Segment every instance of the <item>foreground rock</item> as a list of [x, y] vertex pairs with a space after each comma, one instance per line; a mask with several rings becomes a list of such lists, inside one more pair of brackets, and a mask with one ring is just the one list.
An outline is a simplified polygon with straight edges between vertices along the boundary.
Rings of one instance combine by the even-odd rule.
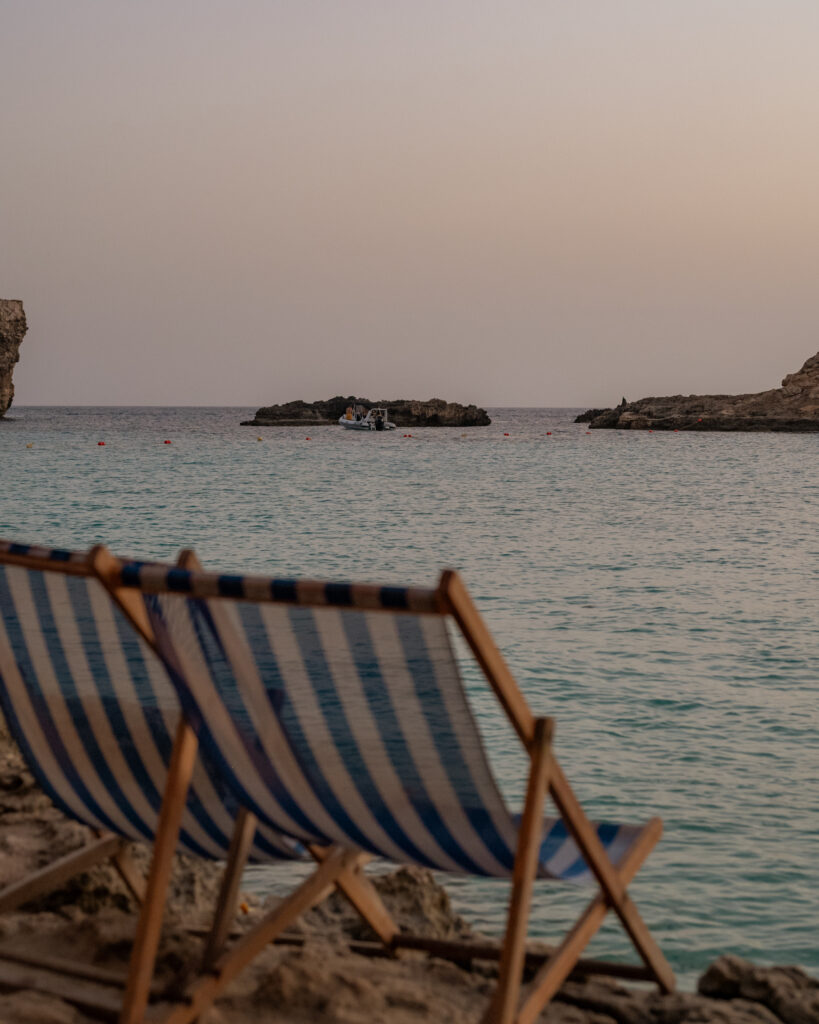
[[779, 431], [800, 432], [819, 431], [819, 352], [806, 361], [801, 370], [785, 377], [780, 388], [754, 394], [652, 397], [629, 403], [623, 402], [616, 408], [604, 411], [590, 410], [599, 414], [591, 420], [591, 428], [734, 431]]
[[458, 403], [448, 403], [440, 399], [420, 401], [402, 399], [373, 401], [363, 398], [337, 396], [326, 401], [311, 402], [297, 401], [258, 409], [253, 420], [243, 421], [241, 425], [262, 426], [312, 426], [336, 424], [349, 406], [361, 405], [367, 408], [386, 407], [389, 411], [390, 419], [401, 427], [440, 426], [464, 427], [489, 425], [491, 420], [486, 411], [473, 405], [464, 406]]
[[[469, 970], [416, 953], [393, 960], [367, 957], [350, 951], [350, 941], [373, 939], [346, 901], [335, 895], [298, 921], [289, 945], [271, 945], [238, 978], [201, 1024], [439, 1024], [478, 1024], [496, 980], [493, 965], [477, 963]], [[541, 1018], [548, 1024], [816, 1024], [819, 1020], [819, 983], [796, 968], [759, 968], [731, 955], [719, 958], [701, 978], [698, 992], [663, 996], [601, 980], [569, 980]], [[135, 929], [135, 907], [117, 875], [107, 867], [97, 867], [21, 911], [0, 916], [0, 944], [12, 943], [17, 951], [80, 959], [104, 968], [125, 969]], [[88, 841], [87, 829], [66, 819], [37, 787], [0, 721], [0, 886]], [[183, 965], [197, 960], [215, 900], [222, 866], [180, 856], [175, 865], [156, 973], [160, 985], [169, 984]], [[428, 871], [404, 868], [374, 879], [385, 903], [403, 929], [442, 938], [469, 938], [472, 933]], [[1, 1024], [92, 1024], [92, 1018], [59, 998], [24, 989], [0, 989]], [[249, 909], [236, 924], [241, 929], [252, 924], [280, 898], [273, 895], [263, 902], [245, 894]], [[270, 874], [283, 892], [295, 882], [287, 865]]]
[[27, 329], [26, 319], [22, 301], [0, 299], [0, 417], [1, 419], [13, 402], [14, 392], [12, 377], [13, 369], [19, 358], [19, 348]]

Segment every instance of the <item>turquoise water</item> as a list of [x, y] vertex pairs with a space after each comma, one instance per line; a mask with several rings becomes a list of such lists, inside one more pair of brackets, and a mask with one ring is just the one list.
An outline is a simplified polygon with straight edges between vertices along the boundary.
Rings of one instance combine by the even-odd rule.
[[[535, 711], [557, 716], [556, 751], [582, 802], [593, 815], [631, 821], [660, 814], [666, 833], [631, 889], [634, 897], [685, 986], [721, 951], [819, 971], [819, 647], [817, 617], [819, 435], [587, 432], [571, 422], [574, 410], [494, 410], [491, 427], [359, 435], [332, 428], [241, 428], [251, 409], [49, 409], [15, 407], [0, 425], [0, 537], [80, 548], [102, 540], [120, 553], [163, 560], [192, 545], [206, 564], [219, 568], [430, 585], [445, 565], [459, 568]], [[470, 695], [502, 783], [513, 801], [523, 793], [525, 765], [484, 683], [468, 668]], [[501, 928], [506, 890], [503, 884], [447, 879], [458, 906], [487, 931]], [[583, 906], [582, 892], [548, 885], [538, 887], [532, 932], [553, 937]], [[594, 941], [593, 952], [626, 957], [629, 948], [615, 922]], [[287, 886], [290, 867], [256, 871], [250, 882], [265, 889]]]

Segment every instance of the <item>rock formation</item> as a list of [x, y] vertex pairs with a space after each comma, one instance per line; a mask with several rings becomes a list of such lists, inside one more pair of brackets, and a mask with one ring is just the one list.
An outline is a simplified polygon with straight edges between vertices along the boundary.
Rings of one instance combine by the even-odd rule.
[[489, 425], [491, 420], [486, 411], [473, 405], [465, 406], [458, 403], [448, 403], [440, 399], [421, 401], [402, 399], [373, 401], [363, 398], [337, 396], [328, 400], [309, 403], [300, 400], [258, 409], [253, 420], [243, 421], [241, 425], [262, 426], [311, 426], [336, 424], [348, 406], [361, 405], [367, 408], [387, 407], [391, 420], [401, 427], [440, 426], [464, 427]]
[[796, 432], [819, 431], [819, 352], [806, 361], [801, 370], [785, 377], [780, 388], [753, 394], [651, 397], [631, 403], [623, 403], [615, 408], [600, 412], [591, 422], [591, 428], [734, 431], [785, 431]]
[[26, 319], [22, 301], [0, 299], [0, 419], [12, 404], [14, 393], [12, 378], [13, 368], [19, 358], [19, 348], [27, 329]]

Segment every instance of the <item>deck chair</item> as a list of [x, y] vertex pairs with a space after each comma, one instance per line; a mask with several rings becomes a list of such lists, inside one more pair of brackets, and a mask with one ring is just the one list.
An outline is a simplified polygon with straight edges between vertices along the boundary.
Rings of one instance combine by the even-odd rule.
[[[304, 844], [259, 822], [238, 804], [223, 777], [197, 755], [196, 735], [182, 717], [177, 692], [154, 649], [154, 637], [139, 594], [107, 589], [100, 579], [115, 561], [100, 548], [87, 553], [45, 549], [0, 541], [0, 703], [10, 730], [37, 781], [60, 809], [91, 828], [96, 837], [81, 849], [0, 890], [0, 913], [9, 911], [109, 857], [141, 906], [129, 972], [124, 976], [108, 970], [0, 946], [0, 986], [41, 988], [93, 1011], [116, 1015], [127, 1024], [146, 1019], [194, 1019], [196, 1015], [166, 1000], [147, 1007], [173, 853], [178, 851], [227, 862], [221, 890], [200, 963], [186, 972], [186, 983], [208, 973], [222, 952], [237, 910], [241, 872], [246, 862], [266, 863], [315, 858], [318, 872], [241, 940], [257, 947], [275, 939], [293, 919], [337, 887], [348, 897], [387, 943], [393, 937], [380, 926], [387, 913], [360, 868], [368, 856], [358, 850], [307, 849]], [[147, 882], [127, 853], [130, 840], [154, 845], [154, 853]], [[197, 565], [191, 553], [182, 553], [180, 564]]]
[[[413, 948], [460, 960], [495, 956], [499, 961], [499, 981], [484, 1020], [497, 1024], [531, 1024], [571, 971], [597, 972], [653, 981], [666, 993], [674, 988], [674, 975], [628, 895], [627, 886], [660, 836], [662, 823], [655, 817], [641, 827], [588, 821], [552, 751], [552, 719], [534, 717], [456, 572], [445, 571], [436, 590], [274, 579], [124, 564], [110, 569], [110, 586], [141, 591], [159, 651], [179, 692], [185, 716], [236, 798], [259, 822], [305, 843], [358, 849], [401, 863], [412, 863], [444, 871], [513, 879], [505, 940], [493, 950], [392, 932], [390, 949]], [[462, 634], [520, 739], [528, 764], [528, 783], [522, 816], [513, 816], [498, 792], [464, 691], [448, 630], [454, 626]], [[596, 891], [575, 925], [542, 961], [532, 982], [522, 990], [527, 927], [535, 878], [594, 885]], [[609, 910], [617, 915], [644, 963], [633, 967], [579, 959]], [[223, 982], [218, 977], [188, 990], [192, 1006]], [[547, 795], [558, 814], [545, 816]], [[224, 983], [233, 976], [226, 954]]]

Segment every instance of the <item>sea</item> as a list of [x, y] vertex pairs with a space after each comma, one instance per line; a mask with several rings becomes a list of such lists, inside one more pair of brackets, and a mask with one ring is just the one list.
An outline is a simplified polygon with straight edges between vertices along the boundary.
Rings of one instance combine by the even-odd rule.
[[[81, 549], [102, 541], [120, 555], [170, 560], [181, 547], [193, 547], [208, 568], [400, 584], [434, 585], [442, 568], [458, 568], [534, 711], [557, 719], [554, 750], [590, 817], [638, 822], [659, 814], [665, 835], [630, 888], [643, 916], [687, 989], [718, 955], [729, 951], [762, 964], [793, 964], [819, 974], [819, 475], [819, 434], [590, 431], [573, 421], [578, 409], [492, 408], [490, 427], [411, 429], [365, 434], [329, 427], [241, 427], [251, 408], [55, 408], [14, 406], [0, 425], [0, 538]], [[476, 667], [464, 658], [464, 681], [491, 760], [510, 805], [520, 807], [527, 767], [502, 713]], [[456, 908], [486, 933], [502, 930], [508, 892], [505, 882], [443, 877]], [[587, 902], [587, 891], [543, 882], [536, 887], [530, 933], [544, 939], [561, 935]], [[288, 866], [251, 869], [245, 884], [261, 893], [285, 892], [299, 869]], [[627, 960], [633, 955], [616, 919], [611, 919], [593, 942], [588, 953]]]

